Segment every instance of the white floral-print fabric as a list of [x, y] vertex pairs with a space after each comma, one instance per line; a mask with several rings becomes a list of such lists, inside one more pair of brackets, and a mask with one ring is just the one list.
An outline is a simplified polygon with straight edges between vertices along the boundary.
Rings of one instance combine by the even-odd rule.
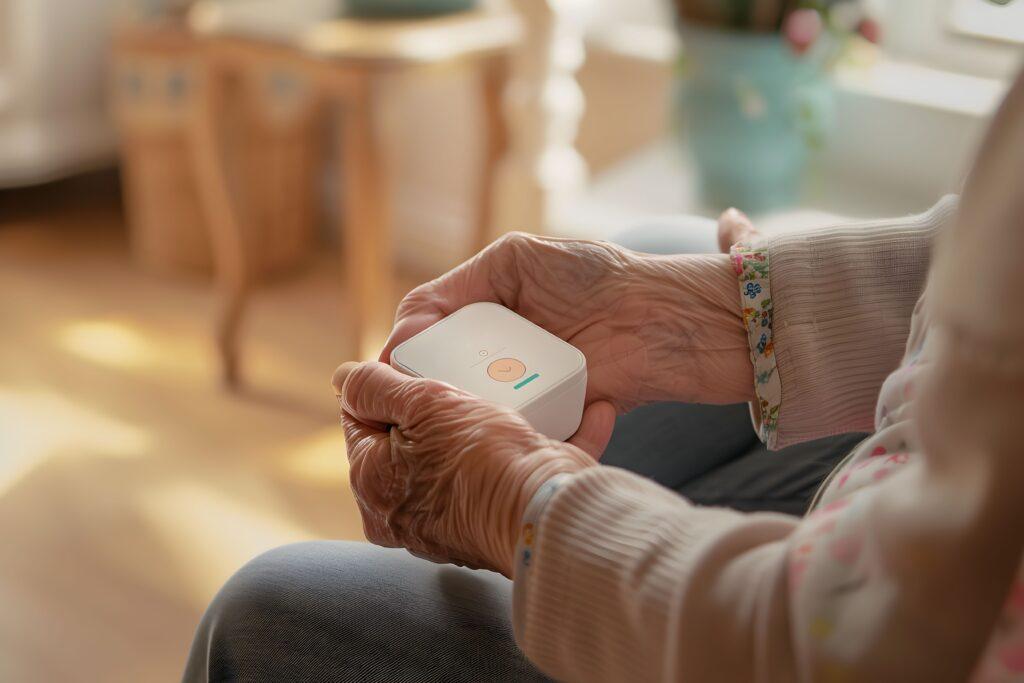
[[747, 331], [750, 355], [754, 372], [755, 388], [755, 400], [752, 411], [759, 438], [771, 448], [775, 447], [779, 412], [782, 400], [781, 383], [776, 363], [773, 339], [773, 306], [769, 275], [769, 251], [738, 244], [731, 247], [730, 254], [739, 282], [741, 305], [744, 325]]

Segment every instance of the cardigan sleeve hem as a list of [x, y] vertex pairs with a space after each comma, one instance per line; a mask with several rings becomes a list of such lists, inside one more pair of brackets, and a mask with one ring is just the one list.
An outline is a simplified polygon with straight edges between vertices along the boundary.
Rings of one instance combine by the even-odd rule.
[[924, 290], [933, 240], [955, 214], [958, 199], [950, 194], [921, 215], [772, 236], [756, 247], [765, 251], [771, 265], [770, 279], [773, 355], [779, 382], [780, 404], [775, 415], [775, 432], [768, 446], [776, 448], [829, 435], [874, 430], [874, 410], [881, 384], [904, 354], [914, 308]]

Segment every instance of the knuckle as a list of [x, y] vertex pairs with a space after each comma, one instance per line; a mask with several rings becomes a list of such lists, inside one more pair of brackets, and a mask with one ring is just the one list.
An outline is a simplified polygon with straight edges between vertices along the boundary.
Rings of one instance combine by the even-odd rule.
[[534, 237], [523, 231], [513, 231], [504, 234], [493, 243], [493, 250], [498, 253], [506, 253], [519, 251], [531, 243]]
[[400, 318], [411, 310], [415, 310], [429, 303], [434, 294], [435, 289], [440, 278], [419, 285], [407, 293], [403, 298], [399, 305], [398, 309], [399, 313], [396, 317]]
[[382, 547], [394, 547], [396, 546], [394, 537], [383, 522], [378, 515], [371, 513], [364, 513], [362, 517], [364, 534], [369, 542]]

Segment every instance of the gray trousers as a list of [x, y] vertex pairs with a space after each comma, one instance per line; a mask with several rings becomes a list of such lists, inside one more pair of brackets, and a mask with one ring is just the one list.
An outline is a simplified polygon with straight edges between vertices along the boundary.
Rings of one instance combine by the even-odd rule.
[[[536, 681], [548, 680], [527, 661], [514, 643], [510, 622], [511, 582], [497, 574], [429, 563], [401, 551], [351, 542], [315, 542], [286, 546], [257, 557], [236, 573], [216, 596], [198, 626], [184, 674], [184, 681], [417, 681]], [[820, 482], [863, 435], [834, 437], [770, 453], [756, 440], [746, 406], [705, 406], [666, 403], [643, 407], [619, 418], [603, 463], [627, 468], [675, 490], [698, 504], [728, 506], [743, 510], [770, 510], [799, 514], [805, 510]], [[631, 232], [620, 241], [639, 251], [670, 253], [715, 251], [714, 224], [674, 228], [663, 223]]]

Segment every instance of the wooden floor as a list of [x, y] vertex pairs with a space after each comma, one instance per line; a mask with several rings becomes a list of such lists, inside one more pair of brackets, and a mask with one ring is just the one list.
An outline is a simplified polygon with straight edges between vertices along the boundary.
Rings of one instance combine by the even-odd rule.
[[209, 325], [216, 300], [205, 278], [164, 278], [141, 271], [131, 260], [115, 195], [87, 188], [0, 193], [0, 681], [170, 681], [178, 678], [196, 621], [219, 586], [246, 560], [268, 548], [305, 538], [360, 539], [361, 525], [348, 487], [344, 448], [329, 380], [333, 368], [353, 353], [345, 344], [341, 273], [328, 249], [315, 260], [310, 272], [261, 291], [247, 331], [246, 368], [251, 389], [235, 396], [219, 387]]

